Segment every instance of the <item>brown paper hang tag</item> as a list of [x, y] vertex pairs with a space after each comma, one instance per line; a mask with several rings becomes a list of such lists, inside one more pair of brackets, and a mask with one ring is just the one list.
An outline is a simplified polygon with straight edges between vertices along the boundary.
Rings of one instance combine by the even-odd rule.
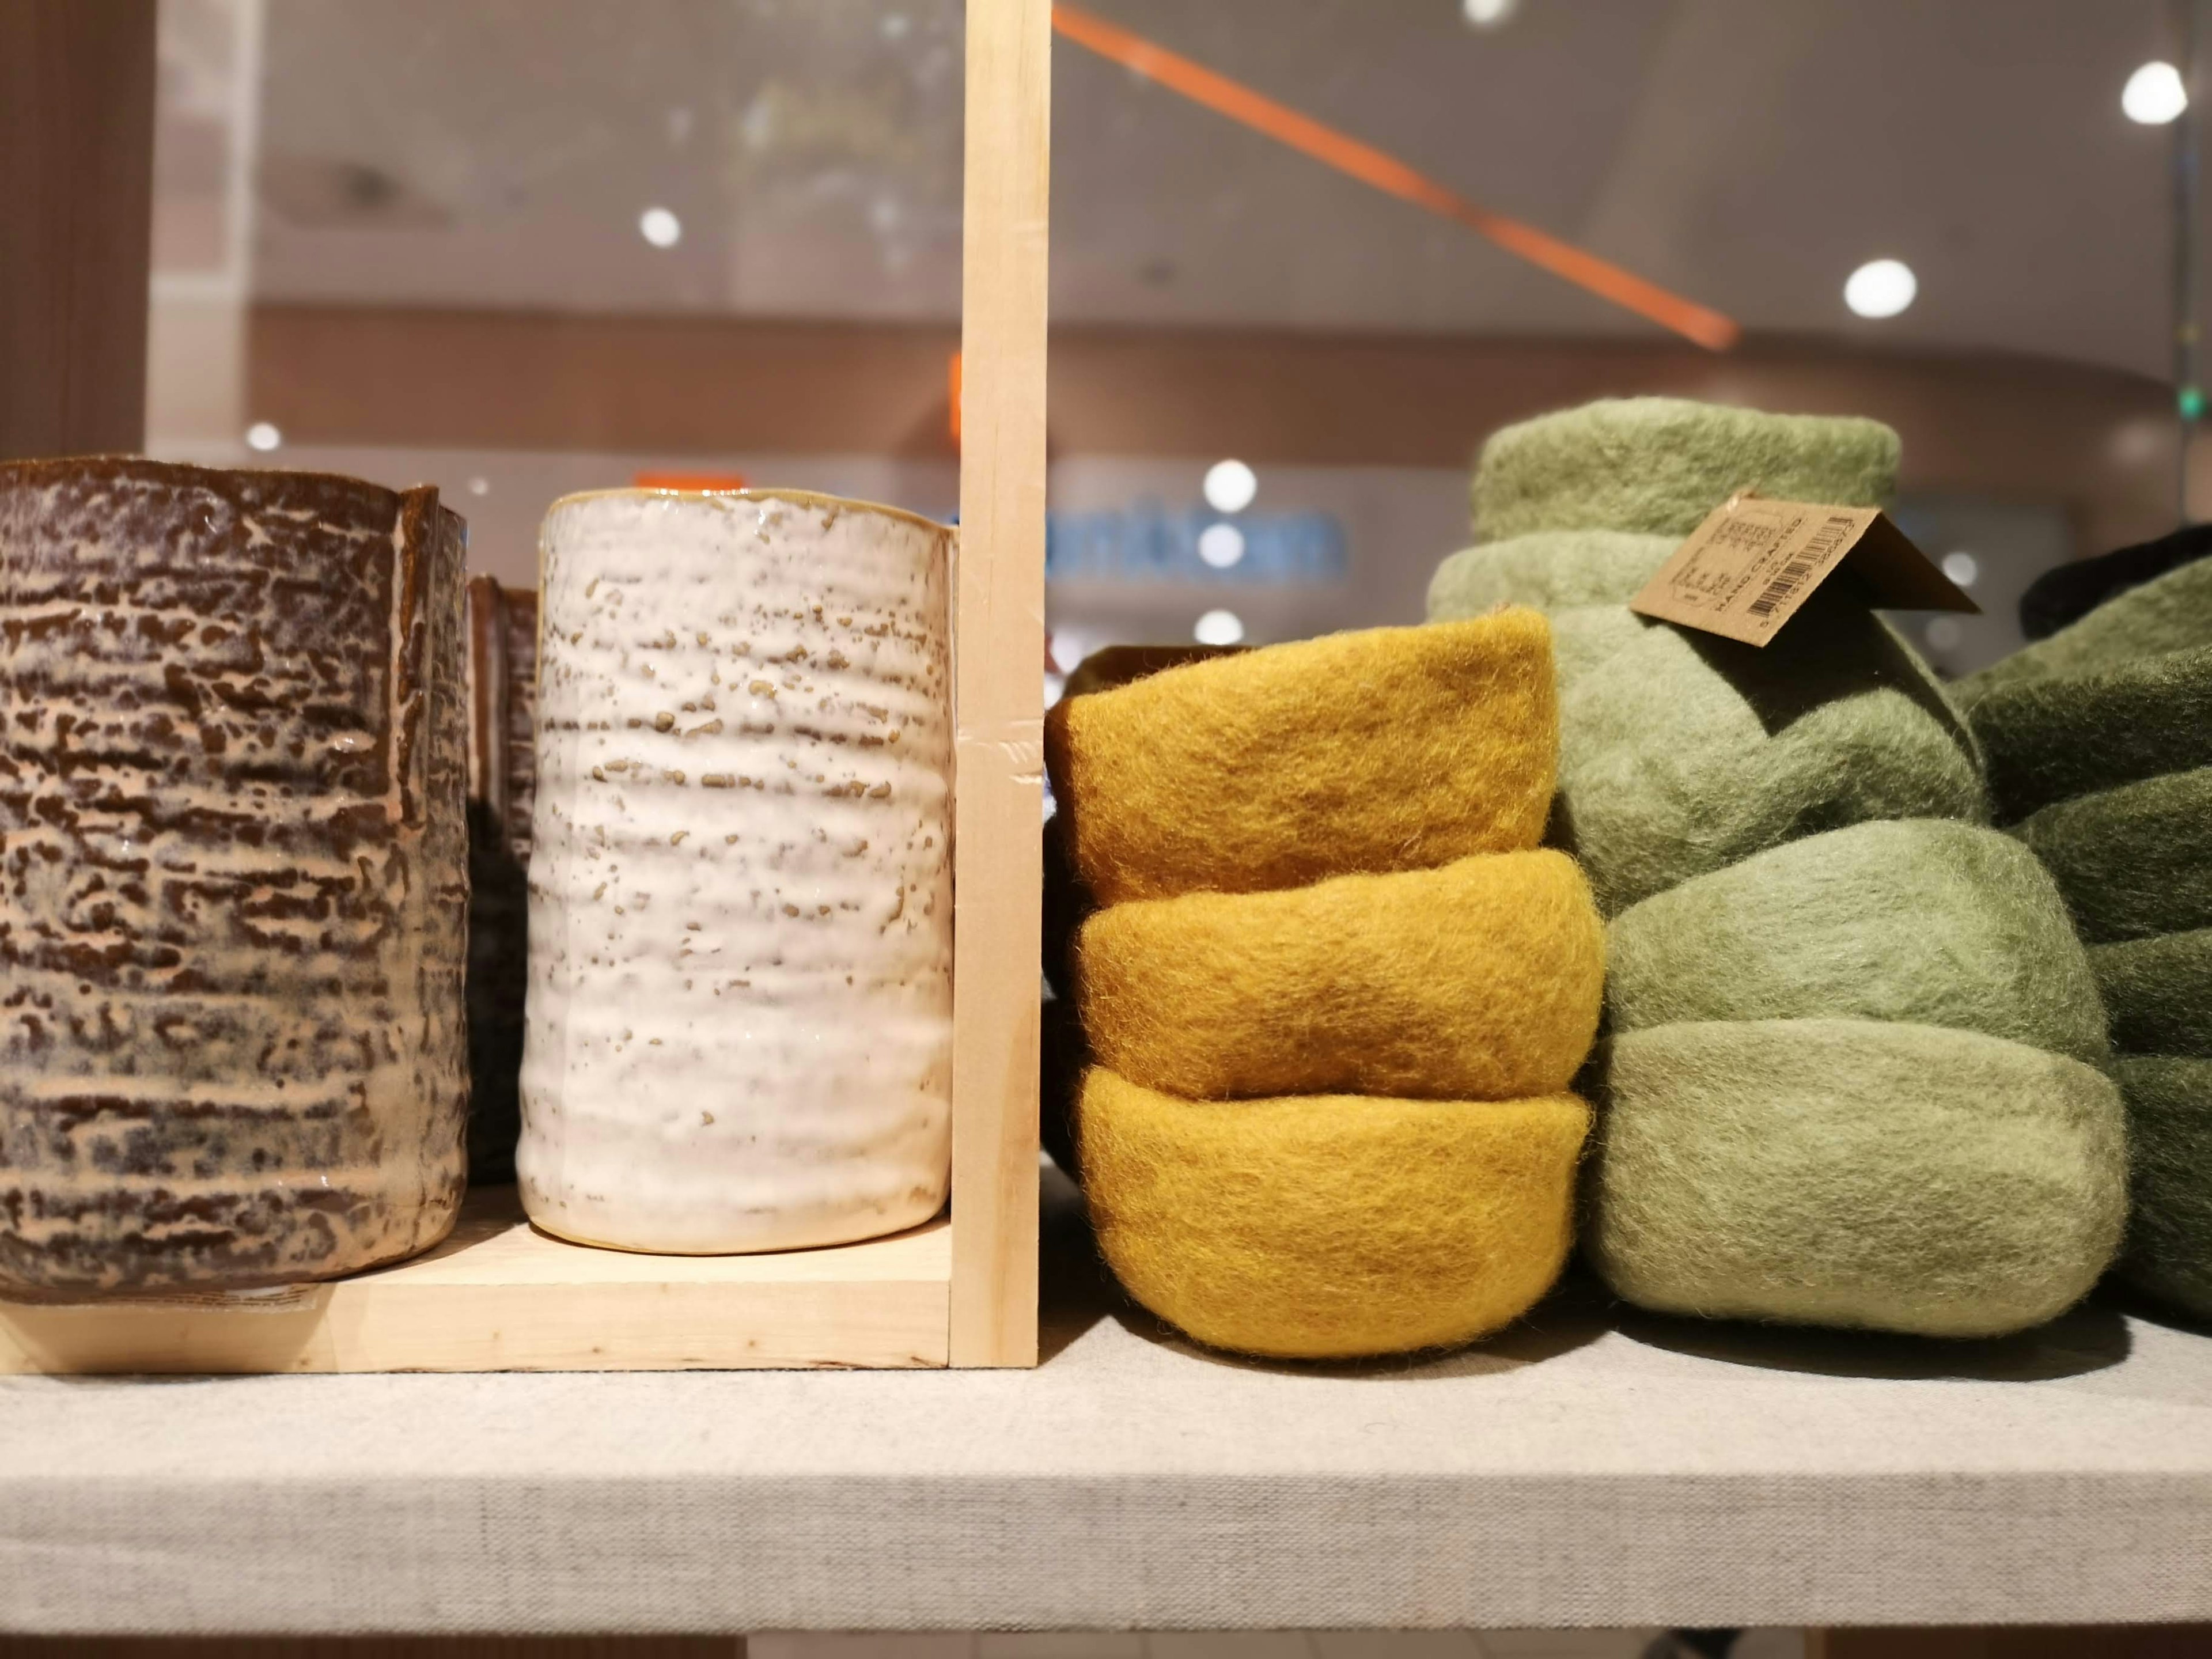
[[1846, 564], [1868, 585], [1876, 607], [1978, 612], [1979, 606], [1947, 578], [1881, 510], [1771, 500], [1746, 491], [1717, 508], [1655, 574], [1630, 606], [1639, 614], [1691, 627], [1760, 647], [1768, 643], [1833, 571]]

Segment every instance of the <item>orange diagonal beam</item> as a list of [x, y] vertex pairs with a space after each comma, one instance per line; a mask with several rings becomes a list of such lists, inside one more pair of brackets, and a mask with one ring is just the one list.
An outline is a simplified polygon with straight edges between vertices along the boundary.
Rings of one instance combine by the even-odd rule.
[[1597, 295], [1716, 351], [1730, 349], [1740, 339], [1740, 325], [1722, 313], [1696, 304], [1534, 227], [1481, 208], [1390, 155], [1073, 4], [1054, 3], [1052, 18], [1056, 32], [1096, 53], [1373, 187], [1469, 227], [1506, 250]]

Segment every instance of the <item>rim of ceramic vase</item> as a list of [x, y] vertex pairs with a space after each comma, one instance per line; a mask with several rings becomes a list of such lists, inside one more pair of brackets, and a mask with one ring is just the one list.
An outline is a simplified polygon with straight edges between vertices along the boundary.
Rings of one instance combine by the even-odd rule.
[[599, 499], [618, 498], [780, 501], [860, 511], [902, 520], [941, 537], [956, 527], [901, 507], [819, 491], [782, 487], [698, 488], [653, 485], [607, 487], [568, 493], [556, 498], [545, 509], [545, 519], [566, 506]]
[[225, 477], [295, 480], [313, 483], [337, 484], [379, 492], [397, 498], [426, 489], [436, 493], [442, 509], [454, 511], [444, 489], [434, 483], [388, 484], [356, 475], [301, 468], [231, 466], [116, 452], [100, 452], [87, 454], [0, 459], [0, 477], [44, 471], [94, 471], [100, 469], [143, 468], [165, 472]]

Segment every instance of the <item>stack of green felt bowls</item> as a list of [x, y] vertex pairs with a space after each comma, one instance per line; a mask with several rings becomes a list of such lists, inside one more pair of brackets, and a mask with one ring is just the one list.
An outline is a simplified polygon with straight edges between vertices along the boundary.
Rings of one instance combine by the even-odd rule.
[[1961, 684], [1974, 728], [1985, 748], [1999, 819], [2049, 867], [2070, 906], [2111, 1014], [2115, 1076], [2125, 1095], [2133, 1155], [2131, 1223], [2120, 1273], [2144, 1290], [2200, 1317], [2212, 1317], [2212, 563], [2197, 562], [2116, 597], [2069, 627]]
[[1639, 617], [1627, 604], [1686, 534], [1734, 491], [1856, 506], [1881, 502], [1895, 480], [1897, 436], [1878, 423], [1641, 399], [1601, 403], [1509, 428], [1489, 441], [1474, 477], [1476, 546], [1445, 562], [1430, 590], [1431, 621], [1520, 601], [1551, 614], [1560, 683], [1562, 753], [1553, 836], [1582, 858], [1608, 919], [1610, 1036], [1593, 1063], [1602, 1116], [1586, 1183], [1585, 1249], [1623, 1297], [1654, 1310], [1963, 1336], [2002, 1334], [2048, 1320], [2087, 1291], [2117, 1249], [2124, 1208], [2125, 1153], [2118, 1094], [2102, 1071], [2106, 1035], [2090, 967], [2051, 879], [1989, 821], [1981, 760], [1963, 718], [1924, 663], [1841, 581], [1825, 586], [1764, 650]]

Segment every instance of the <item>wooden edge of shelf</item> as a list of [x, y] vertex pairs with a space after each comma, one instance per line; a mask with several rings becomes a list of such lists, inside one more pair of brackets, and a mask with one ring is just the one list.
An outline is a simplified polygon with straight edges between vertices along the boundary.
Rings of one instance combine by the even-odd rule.
[[755, 1255], [664, 1256], [593, 1249], [550, 1237], [524, 1221], [514, 1188], [472, 1193], [451, 1237], [422, 1257], [341, 1280], [266, 1291], [65, 1304], [0, 1301], [0, 1375], [181, 1375], [363, 1372], [817, 1368], [941, 1368], [947, 1365], [953, 1231], [946, 1216], [891, 1237], [842, 1246]]
[[957, 1217], [948, 1348], [954, 1366], [1030, 1366], [1037, 1364], [1038, 1011], [1041, 950], [1042, 721], [1050, 32], [1048, 0], [970, 0], [967, 5], [961, 384], [961, 538], [957, 587], [956, 879], [953, 1201]]

